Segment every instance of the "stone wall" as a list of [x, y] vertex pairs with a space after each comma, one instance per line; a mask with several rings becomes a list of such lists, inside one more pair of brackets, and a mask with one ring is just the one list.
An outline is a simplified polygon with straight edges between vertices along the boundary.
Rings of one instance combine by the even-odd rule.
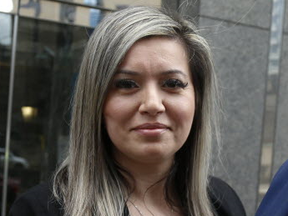
[[286, 11], [285, 15], [284, 24], [284, 32], [282, 46], [282, 51], [280, 69], [280, 73], [279, 77], [280, 81], [278, 101], [278, 108], [276, 126], [276, 132], [274, 153], [273, 170], [274, 175], [278, 169], [281, 165], [283, 163], [288, 159], [288, 2], [286, 1], [285, 11]]
[[221, 155], [222, 165], [217, 157], [214, 158], [215, 162], [215, 175], [220, 177], [228, 182], [237, 192], [241, 198], [249, 215], [252, 216], [255, 210], [257, 197], [258, 185], [259, 166], [261, 147], [262, 122], [264, 109], [265, 95], [265, 80], [267, 69], [267, 63], [269, 47], [269, 34], [268, 30], [229, 22], [216, 20], [209, 18], [201, 17], [199, 21], [201, 28], [208, 29], [205, 35], [208, 39], [212, 48], [215, 64], [215, 69], [219, 79], [223, 105], [224, 117], [222, 121], [221, 133], [222, 137], [222, 151]]
[[[260, 170], [261, 147], [265, 108], [266, 86], [268, 67], [270, 31], [273, 1], [261, 0], [245, 0], [241, 1], [233, 0], [178, 0], [173, 2], [173, 8], [197, 21], [201, 33], [208, 41], [212, 48], [216, 72], [219, 78], [224, 114], [221, 127], [222, 139], [222, 151], [220, 159], [215, 150], [213, 161], [214, 175], [223, 179], [235, 189], [243, 202], [247, 212], [247, 216], [254, 216], [258, 203], [258, 193]], [[279, 80], [276, 125], [274, 150], [272, 162], [272, 174], [274, 175], [281, 165], [288, 157], [288, 60], [288, 5], [286, 1], [286, 9]], [[168, 4], [173, 0], [164, 0]]]
[[[218, 75], [223, 96], [223, 105], [225, 116], [222, 123], [222, 143], [223, 147], [221, 157], [222, 163], [215, 155], [215, 175], [220, 177], [228, 182], [238, 193], [245, 206], [248, 216], [253, 216], [257, 207], [259, 180], [261, 149], [261, 139], [263, 131], [263, 118], [265, 106], [265, 93], [268, 66], [269, 48], [270, 29], [272, 5], [272, 1], [262, 0], [255, 1], [249, 0], [240, 1], [232, 0], [201, 0], [199, 10], [199, 26], [204, 36], [208, 39], [213, 51], [215, 62], [215, 68]], [[279, 89], [277, 108], [276, 128], [272, 172], [274, 174], [288, 157], [288, 93], [288, 34], [288, 13], [287, 11], [285, 17], [285, 33], [283, 39], [282, 48]], [[288, 6], [286, 3], [286, 11]]]

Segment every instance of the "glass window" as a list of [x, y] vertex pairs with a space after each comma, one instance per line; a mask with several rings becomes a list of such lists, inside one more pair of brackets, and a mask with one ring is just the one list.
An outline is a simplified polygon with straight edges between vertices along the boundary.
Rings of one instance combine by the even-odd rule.
[[100, 21], [107, 12], [92, 8], [85, 7], [68, 4], [60, 4], [55, 1], [38, 1], [22, 0], [20, 6], [20, 15], [23, 17], [29, 17], [38, 19], [42, 20], [55, 21], [53, 22], [63, 23], [80, 26], [95, 27]]
[[3, 0], [2, 2], [1, 0], [0, 8], [0, 12], [2, 12], [14, 14], [17, 12], [18, 8], [18, 0]]
[[143, 5], [156, 6], [160, 7], [161, 5], [161, 0], [137, 0], [139, 1], [131, 0], [102, 0], [102, 2], [101, 2], [103, 7], [114, 9], [119, 9], [124, 8], [130, 6]]
[[[9, 83], [10, 77], [11, 52], [12, 48], [12, 43], [13, 21], [13, 16], [9, 14], [0, 13], [0, 72], [0, 177], [1, 187], [0, 189], [1, 195], [0, 199], [2, 204], [3, 169], [4, 165], [5, 146], [6, 138], [7, 115], [8, 107]], [[13, 180], [9, 179], [8, 182], [8, 198], [7, 196], [8, 205], [11, 204], [10, 200], [14, 200], [15, 196], [14, 189], [17, 190], [12, 182]]]
[[[1, 28], [0, 35], [0, 99], [0, 117], [1, 115], [0, 122], [0, 147], [3, 148], [5, 147], [6, 121], [7, 117], [8, 95], [9, 91], [10, 65], [11, 60], [12, 38], [12, 33], [13, 25], [12, 27], [13, 20], [12, 15], [0, 13], [0, 30]], [[2, 168], [2, 163], [1, 166]]]
[[132, 0], [63, 0], [72, 3], [80, 4], [90, 6], [97, 6], [105, 8], [114, 10], [116, 9], [120, 9], [124, 7], [130, 6], [143, 5], [156, 6], [160, 7], [162, 1], [160, 0], [136, 0], [138, 1]]
[[[0, 13], [0, 30], [1, 28], [0, 35], [0, 99], [0, 117], [1, 115], [0, 122], [0, 147], [3, 148], [5, 147], [6, 121], [7, 119], [8, 96], [9, 90], [10, 64], [11, 59], [11, 55], [12, 31], [13, 27], [12, 26], [13, 20], [12, 15]], [[2, 161], [1, 163], [1, 168], [2, 166]], [[2, 169], [1, 172], [2, 174]]]
[[68, 144], [70, 113], [70, 102], [84, 47], [88, 39], [87, 32], [93, 31], [87, 28], [32, 19], [28, 18], [20, 18], [19, 22], [15, 74], [12, 119], [10, 151], [9, 178], [18, 182], [17, 195], [42, 181], [46, 181], [51, 174], [55, 169], [56, 165], [61, 162]]

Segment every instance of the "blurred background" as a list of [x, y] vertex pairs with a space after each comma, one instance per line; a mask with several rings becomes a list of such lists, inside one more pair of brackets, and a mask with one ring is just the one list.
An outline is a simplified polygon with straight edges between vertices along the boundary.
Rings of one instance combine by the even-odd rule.
[[124, 0], [0, 0], [0, 177], [1, 215], [5, 216], [14, 200], [29, 188], [50, 178], [57, 165], [63, 160], [68, 144], [70, 113], [70, 102], [84, 47], [94, 28], [105, 15], [115, 10], [134, 5], [150, 5], [169, 8], [177, 11], [194, 21], [199, 27], [199, 32], [207, 39], [211, 46], [215, 63], [215, 69], [219, 79], [222, 96], [223, 115], [221, 127], [222, 139], [222, 150], [220, 154], [215, 150], [213, 160], [213, 174], [225, 180], [236, 190], [244, 204], [248, 216], [253, 216], [258, 205], [266, 192], [272, 177], [281, 165], [288, 157], [288, 13], [288, 3], [282, 0]]

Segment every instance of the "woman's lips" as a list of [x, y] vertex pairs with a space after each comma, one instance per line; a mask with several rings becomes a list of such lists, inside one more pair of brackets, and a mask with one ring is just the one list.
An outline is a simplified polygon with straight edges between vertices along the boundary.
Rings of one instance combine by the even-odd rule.
[[158, 123], [144, 123], [146, 124], [142, 124], [132, 129], [134, 131], [141, 135], [146, 136], [158, 136], [162, 134], [168, 130], [169, 130], [169, 127], [164, 124]]

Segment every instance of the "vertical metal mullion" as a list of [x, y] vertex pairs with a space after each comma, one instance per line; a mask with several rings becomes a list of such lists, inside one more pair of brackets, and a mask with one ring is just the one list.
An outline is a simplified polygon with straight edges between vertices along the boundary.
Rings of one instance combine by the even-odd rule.
[[6, 216], [7, 198], [8, 175], [9, 167], [9, 161], [10, 141], [11, 127], [11, 123], [13, 100], [14, 81], [15, 73], [15, 64], [16, 56], [17, 40], [18, 30], [19, 12], [20, 0], [18, 0], [18, 9], [16, 15], [15, 13], [13, 30], [12, 51], [11, 61], [10, 74], [9, 86], [8, 105], [7, 119], [6, 134], [5, 150], [4, 169], [3, 181], [2, 200], [2, 207], [1, 216]]

